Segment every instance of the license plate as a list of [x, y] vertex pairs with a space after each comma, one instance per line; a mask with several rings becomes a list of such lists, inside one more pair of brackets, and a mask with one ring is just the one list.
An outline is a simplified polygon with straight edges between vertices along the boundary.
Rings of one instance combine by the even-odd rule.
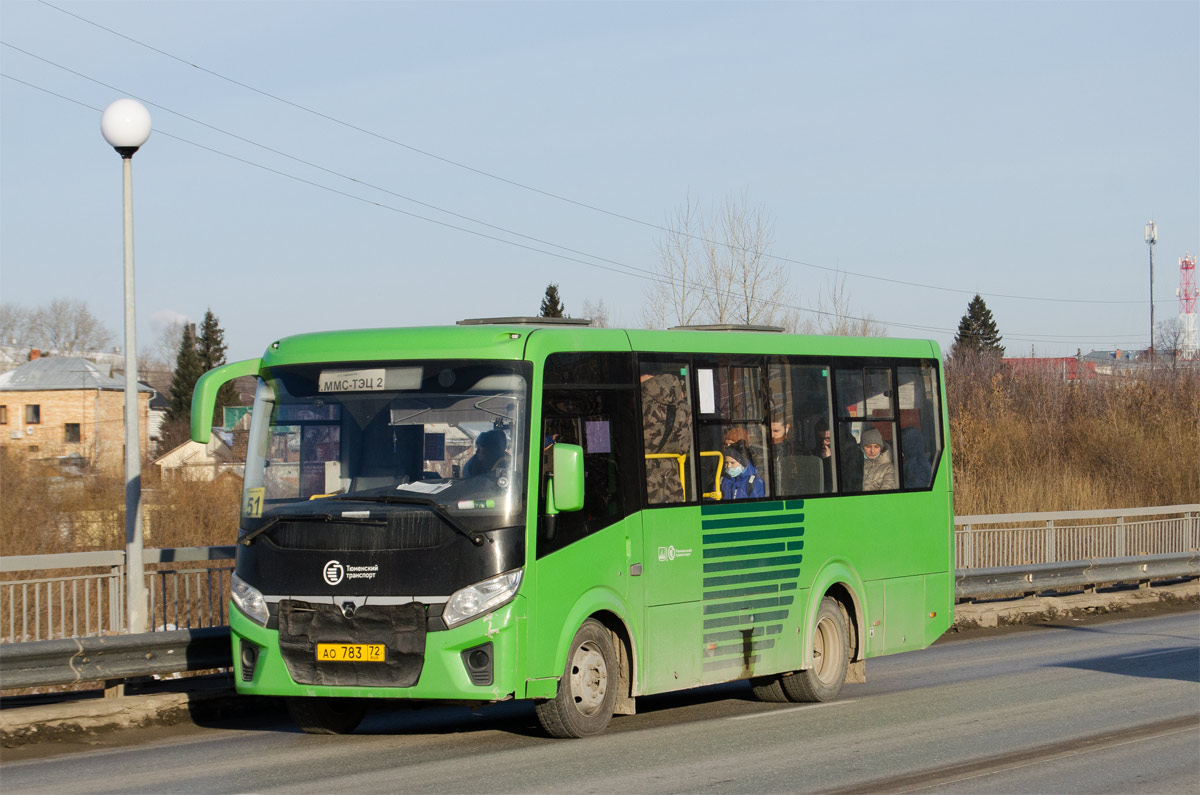
[[381, 644], [339, 644], [319, 643], [316, 649], [316, 659], [323, 662], [338, 661], [365, 662], [385, 662], [385, 646]]

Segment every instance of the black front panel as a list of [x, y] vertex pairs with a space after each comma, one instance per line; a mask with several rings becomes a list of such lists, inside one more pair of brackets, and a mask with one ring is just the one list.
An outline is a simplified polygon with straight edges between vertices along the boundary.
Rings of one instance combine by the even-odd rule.
[[478, 534], [483, 543], [477, 544], [427, 511], [402, 511], [372, 522], [334, 522], [302, 518], [285, 520], [238, 548], [236, 567], [238, 576], [268, 596], [374, 596], [447, 597], [459, 589], [524, 564], [524, 527], [502, 528]]
[[[417, 603], [381, 606], [364, 605], [355, 609], [348, 619], [337, 606], [283, 599], [279, 611], [279, 642], [282, 655], [292, 679], [299, 684], [341, 686], [379, 686], [410, 687], [417, 683], [422, 669], [425, 651], [426, 618], [424, 605]], [[317, 660], [317, 643], [354, 644], [384, 644], [386, 658], [381, 662], [338, 661], [326, 662]]]

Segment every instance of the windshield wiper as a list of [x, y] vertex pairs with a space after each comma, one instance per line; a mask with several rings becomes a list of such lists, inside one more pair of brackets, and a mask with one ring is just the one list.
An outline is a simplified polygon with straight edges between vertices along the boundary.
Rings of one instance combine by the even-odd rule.
[[270, 529], [283, 520], [322, 519], [328, 522], [333, 521], [333, 515], [329, 513], [280, 513], [272, 516], [257, 528], [240, 539], [238, 543], [249, 546], [252, 540]]
[[416, 505], [428, 508], [452, 528], [469, 539], [476, 546], [481, 546], [487, 538], [482, 533], [467, 529], [460, 523], [439, 503], [431, 499], [413, 496], [403, 496], [394, 494], [360, 495], [352, 493], [334, 496], [328, 499], [343, 501], [376, 502], [394, 504], [407, 504]]

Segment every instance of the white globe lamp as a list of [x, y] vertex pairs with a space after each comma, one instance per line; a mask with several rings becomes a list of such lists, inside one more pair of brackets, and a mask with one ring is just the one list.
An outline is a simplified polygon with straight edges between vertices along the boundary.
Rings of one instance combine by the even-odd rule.
[[151, 117], [147, 109], [141, 103], [129, 98], [122, 98], [113, 102], [104, 110], [101, 120], [101, 131], [104, 138], [123, 157], [131, 157], [147, 140], [151, 132]]

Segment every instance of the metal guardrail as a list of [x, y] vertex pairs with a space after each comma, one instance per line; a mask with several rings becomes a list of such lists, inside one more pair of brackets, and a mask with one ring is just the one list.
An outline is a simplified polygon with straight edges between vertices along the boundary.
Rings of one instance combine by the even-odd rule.
[[68, 684], [80, 682], [122, 680], [133, 677], [224, 668], [231, 666], [229, 627], [168, 631], [139, 634], [40, 641], [4, 645], [0, 661], [0, 685], [5, 689]]
[[[119, 634], [124, 631], [125, 605], [124, 551], [101, 551], [41, 555], [0, 557], [0, 641], [4, 644]], [[150, 628], [157, 631], [220, 626], [227, 622], [225, 612], [229, 594], [229, 578], [236, 550], [233, 546], [148, 549], [143, 554], [149, 598]]]
[[1140, 584], [1149, 582], [1200, 577], [1200, 552], [1053, 563], [978, 569], [957, 569], [955, 591], [957, 599], [988, 599], [1039, 594], [1048, 591], [1058, 591], [1135, 582]]
[[1200, 551], [1200, 503], [1146, 508], [962, 516], [955, 518], [956, 569], [975, 569], [1166, 554]]

